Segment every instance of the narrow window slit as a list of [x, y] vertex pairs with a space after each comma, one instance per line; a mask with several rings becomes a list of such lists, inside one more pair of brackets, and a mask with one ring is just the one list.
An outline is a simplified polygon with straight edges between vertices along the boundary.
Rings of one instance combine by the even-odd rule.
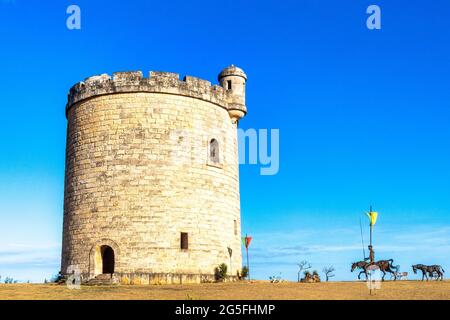
[[180, 245], [181, 249], [186, 250], [188, 250], [188, 233], [186, 233], [182, 232], [181, 235], [181, 241]]

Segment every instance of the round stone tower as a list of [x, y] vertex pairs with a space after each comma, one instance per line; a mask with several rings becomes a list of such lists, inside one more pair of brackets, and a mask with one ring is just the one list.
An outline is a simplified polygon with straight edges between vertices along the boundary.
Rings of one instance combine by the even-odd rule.
[[231, 65], [219, 74], [220, 86], [201, 79], [187, 76], [181, 81], [178, 74], [162, 72], [150, 72], [149, 77], [144, 77], [140, 71], [114, 73], [112, 78], [107, 75], [94, 76], [76, 84], [70, 89], [66, 111], [68, 123], [67, 132], [63, 236], [61, 272], [65, 276], [79, 271], [84, 282], [107, 277], [126, 284], [205, 282], [213, 280], [215, 268], [222, 263], [228, 264], [229, 275], [235, 276], [241, 267], [239, 176], [237, 141], [237, 121], [246, 115], [245, 96], [246, 74], [240, 69]]

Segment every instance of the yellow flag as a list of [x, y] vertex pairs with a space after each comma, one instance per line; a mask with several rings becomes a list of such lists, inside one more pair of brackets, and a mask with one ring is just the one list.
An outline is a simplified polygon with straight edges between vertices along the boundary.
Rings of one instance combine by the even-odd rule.
[[378, 213], [379, 212], [367, 212], [366, 215], [368, 216], [370, 223], [371, 226], [375, 225], [376, 221], [377, 221]]

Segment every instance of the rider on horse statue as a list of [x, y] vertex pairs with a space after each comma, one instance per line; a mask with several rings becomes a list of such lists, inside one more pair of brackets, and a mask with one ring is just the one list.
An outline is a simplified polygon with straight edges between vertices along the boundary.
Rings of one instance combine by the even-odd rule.
[[367, 257], [363, 260], [367, 261], [369, 260], [371, 265], [374, 264], [375, 260], [374, 255], [374, 251], [372, 245], [370, 245], [368, 246], [369, 252], [369, 257]]

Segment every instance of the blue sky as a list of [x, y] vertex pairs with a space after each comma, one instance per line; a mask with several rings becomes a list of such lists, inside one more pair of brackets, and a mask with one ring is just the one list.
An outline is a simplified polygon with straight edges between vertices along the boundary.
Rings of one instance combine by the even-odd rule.
[[[380, 215], [375, 231], [376, 258], [394, 258], [407, 272], [412, 263], [450, 264], [450, 34], [450, 3], [446, 0], [356, 1], [352, 0], [250, 1], [73, 1], [0, 0], [0, 101], [2, 113], [0, 131], [0, 274], [24, 280], [41, 281], [58, 272], [61, 240], [66, 120], [64, 113], [67, 91], [73, 84], [91, 75], [126, 70], [161, 70], [196, 76], [215, 82], [219, 70], [232, 63], [242, 67], [248, 75], [247, 95], [248, 115], [240, 124], [241, 129], [280, 129], [280, 172], [273, 176], [261, 176], [259, 166], [241, 165], [241, 203], [243, 231], [254, 237], [250, 250], [252, 276], [262, 279], [281, 272], [283, 277], [294, 280], [297, 276], [296, 262], [307, 259], [319, 271], [326, 265], [336, 266], [336, 281], [355, 278], [349, 271], [351, 262], [362, 258], [359, 219], [371, 203]], [[371, 4], [380, 5], [382, 12], [382, 30], [366, 29], [366, 8]], [[66, 9], [72, 3], [81, 7], [81, 30], [67, 30]], [[368, 233], [367, 222], [363, 219], [366, 239]]]

